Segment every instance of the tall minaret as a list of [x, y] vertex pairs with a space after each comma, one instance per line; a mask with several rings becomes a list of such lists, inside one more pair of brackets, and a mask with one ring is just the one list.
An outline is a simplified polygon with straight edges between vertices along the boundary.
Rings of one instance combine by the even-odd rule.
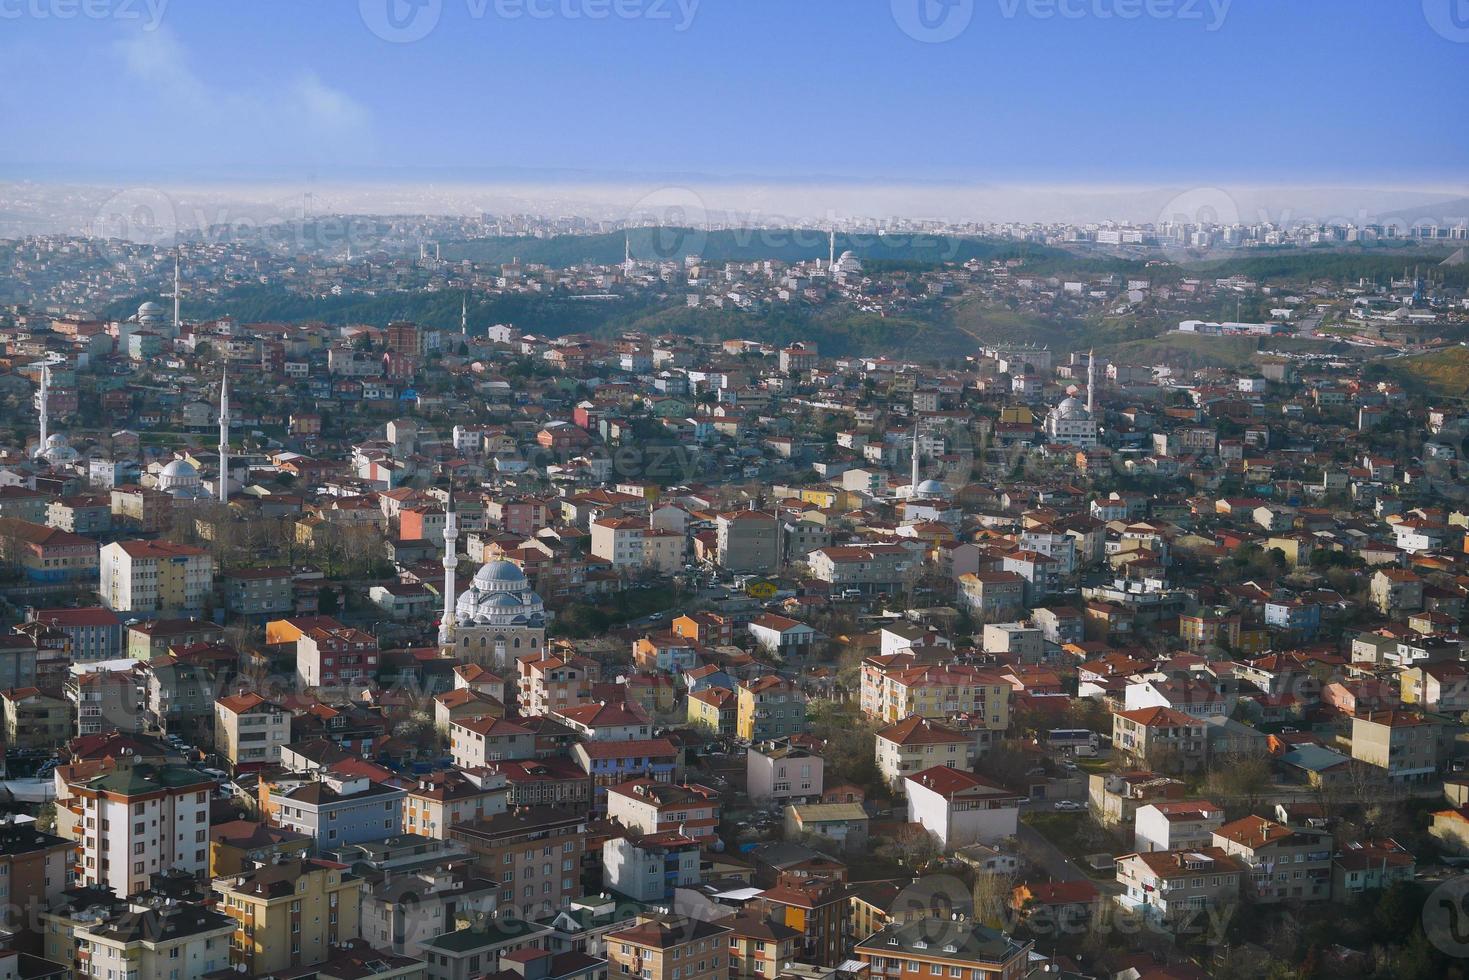
[[1094, 410], [1095, 406], [1094, 396], [1096, 387], [1096, 376], [1095, 353], [1093, 348], [1089, 353], [1089, 357], [1087, 377], [1087, 414], [1095, 420]]
[[915, 419], [912, 443], [911, 464], [910, 495], [916, 497], [920, 480], [919, 424]]
[[49, 357], [42, 365], [40, 381], [39, 398], [39, 438], [35, 453], [38, 456], [45, 451], [48, 437], [50, 375], [50, 362]]
[[625, 253], [623, 267], [623, 273], [626, 278], [630, 278], [634, 270], [634, 265], [630, 249], [630, 234], [625, 228]]
[[175, 338], [179, 337], [181, 328], [180, 323], [180, 257], [176, 251], [173, 290], [173, 334]]
[[461, 321], [461, 336], [467, 338], [468, 334], [467, 311], [467, 289], [462, 298]]
[[229, 489], [228, 457], [230, 448], [229, 437], [230, 416], [229, 411], [228, 376], [228, 360], [226, 359], [223, 371], [220, 392], [219, 421], [219, 439], [218, 452], [219, 458], [218, 499], [221, 504], [227, 504]]
[[445, 552], [442, 562], [444, 573], [443, 611], [439, 631], [439, 642], [441, 647], [451, 646], [453, 639], [456, 595], [455, 574], [458, 562], [456, 549], [457, 529], [457, 514], [455, 510], [451, 489], [447, 502], [444, 532]]
[[835, 227], [833, 223], [829, 231], [829, 258], [828, 273], [834, 273], [836, 269], [835, 238]]

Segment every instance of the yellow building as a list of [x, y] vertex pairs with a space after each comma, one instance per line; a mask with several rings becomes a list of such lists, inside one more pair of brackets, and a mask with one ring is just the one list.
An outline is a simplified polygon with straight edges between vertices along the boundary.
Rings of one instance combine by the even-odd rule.
[[210, 829], [210, 876], [214, 878], [237, 875], [253, 866], [256, 861], [265, 860], [274, 861], [281, 857], [304, 858], [314, 842], [310, 836], [289, 829], [252, 821], [236, 820], [214, 825]]
[[792, 683], [774, 675], [768, 675], [751, 681], [740, 683], [737, 694], [736, 734], [749, 742], [759, 742], [801, 733], [805, 730], [806, 712], [805, 696]]
[[731, 736], [737, 733], [738, 697], [730, 688], [709, 687], [687, 696], [687, 720], [689, 724], [715, 734]]
[[725, 980], [730, 976], [727, 955], [729, 929], [722, 925], [678, 916], [641, 915], [634, 926], [606, 934], [606, 954], [609, 961], [608, 975], [641, 977], [645, 980]]
[[1011, 685], [996, 673], [964, 664], [934, 664], [889, 668], [876, 664], [864, 664], [862, 675], [861, 705], [864, 715], [889, 725], [915, 715], [941, 721], [959, 714], [968, 715], [974, 724], [990, 731], [1002, 731], [1009, 728]]
[[213, 590], [213, 559], [202, 549], [161, 540], [112, 542], [101, 549], [99, 594], [107, 608], [131, 612], [201, 610], [211, 598]]
[[236, 928], [230, 940], [230, 964], [256, 976], [324, 961], [332, 954], [334, 946], [360, 935], [361, 879], [340, 865], [320, 860], [291, 859], [213, 882], [219, 896], [218, 908], [236, 921]]

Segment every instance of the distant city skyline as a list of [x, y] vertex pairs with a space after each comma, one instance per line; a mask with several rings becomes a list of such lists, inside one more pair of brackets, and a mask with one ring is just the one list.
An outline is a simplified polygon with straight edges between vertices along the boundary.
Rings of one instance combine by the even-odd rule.
[[[913, 213], [932, 211], [921, 187], [1076, 189], [1237, 187], [1402, 188], [1421, 193], [1465, 194], [1469, 140], [1449, 109], [1469, 66], [1469, 41], [1437, 2], [1384, 4], [1365, 0], [1256, 5], [1220, 0], [891, 0], [887, 3], [661, 0], [372, 0], [338, 4], [207, 4], [98, 0], [84, 16], [59, 0], [31, 0], [4, 10], [0, 49], [12, 78], [0, 101], [12, 137], [0, 151], [0, 174], [13, 178], [160, 185], [206, 182], [555, 183], [687, 184], [704, 181], [759, 186], [799, 182], [915, 189]], [[1379, 206], [1344, 195], [1325, 211]]]

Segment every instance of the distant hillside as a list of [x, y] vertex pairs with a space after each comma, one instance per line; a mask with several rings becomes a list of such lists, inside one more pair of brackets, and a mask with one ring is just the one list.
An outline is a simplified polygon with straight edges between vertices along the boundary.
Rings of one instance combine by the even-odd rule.
[[1139, 365], [1167, 364], [1192, 369], [1213, 367], [1240, 370], [1246, 369], [1263, 359], [1258, 355], [1262, 349], [1323, 353], [1349, 352], [1347, 345], [1304, 339], [1285, 338], [1219, 337], [1194, 336], [1176, 333], [1166, 333], [1156, 337], [1098, 346], [1097, 351], [1116, 363]]
[[[627, 239], [635, 259], [664, 260], [696, 255], [711, 263], [738, 262], [770, 259], [791, 262], [819, 259], [828, 256], [828, 238], [819, 231], [790, 229], [698, 231], [690, 228], [643, 228], [631, 230]], [[890, 236], [851, 236], [839, 234], [835, 245], [839, 254], [848, 249], [864, 261], [915, 263], [965, 262], [974, 259], [1076, 260], [1065, 252], [1037, 244], [1000, 240], [899, 234]], [[514, 260], [563, 268], [581, 263], [618, 264], [625, 258], [623, 232], [598, 235], [569, 235], [546, 238], [524, 237], [499, 237], [445, 242], [440, 253], [445, 260], [498, 264]]]
[[[457, 331], [460, 325], [462, 294], [418, 292], [314, 298], [300, 296], [277, 287], [247, 285], [206, 303], [183, 302], [182, 315], [190, 319], [230, 315], [243, 322], [320, 322], [333, 325], [366, 324], [381, 326], [400, 319]], [[512, 323], [525, 332], [555, 335], [596, 331], [623, 318], [632, 318], [660, 308], [655, 300], [641, 298], [589, 301], [553, 296], [514, 295], [470, 298], [469, 319], [473, 328], [481, 331], [493, 323]], [[153, 296], [141, 296], [118, 300], [102, 310], [105, 317], [125, 317], [135, 311], [139, 303]]]
[[1438, 394], [1459, 398], [1469, 397], [1469, 348], [1457, 346], [1425, 354], [1396, 359], [1388, 362], [1403, 377], [1426, 387]]

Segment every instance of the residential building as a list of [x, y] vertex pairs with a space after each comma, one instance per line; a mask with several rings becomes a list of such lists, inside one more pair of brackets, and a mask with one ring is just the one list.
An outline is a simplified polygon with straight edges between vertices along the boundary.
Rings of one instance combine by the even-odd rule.
[[1117, 857], [1115, 874], [1122, 893], [1115, 898], [1123, 908], [1141, 914], [1151, 921], [1179, 931], [1203, 926], [1209, 914], [1231, 907], [1239, 901], [1242, 880], [1248, 872], [1244, 864], [1217, 847], [1174, 851], [1128, 854]]
[[237, 971], [257, 976], [283, 972], [324, 961], [342, 941], [361, 936], [361, 904], [363, 880], [343, 865], [323, 860], [280, 856], [276, 860], [213, 882], [218, 909], [230, 917], [235, 927], [230, 942], [229, 961]]
[[739, 737], [749, 742], [766, 741], [805, 732], [806, 700], [804, 694], [791, 682], [775, 675], [767, 675], [751, 681], [741, 683], [737, 689], [738, 700], [736, 732]]
[[498, 815], [450, 827], [450, 838], [466, 846], [485, 870], [495, 869], [494, 876], [501, 886], [497, 904], [500, 915], [530, 918], [550, 914], [581, 894], [580, 870], [586, 847], [587, 826], [585, 812], [575, 808], [519, 807]]
[[1018, 824], [1019, 807], [1027, 798], [973, 773], [941, 764], [906, 777], [904, 783], [909, 820], [920, 825], [936, 838], [940, 847], [946, 851], [978, 843], [992, 843], [1015, 835]]
[[676, 830], [647, 834], [631, 833], [610, 838], [603, 843], [601, 853], [604, 884], [615, 892], [639, 902], [664, 902], [673, 900], [676, 889], [690, 887], [700, 882], [700, 841]]
[[676, 832], [703, 842], [716, 834], [719, 822], [720, 796], [716, 790], [697, 784], [674, 785], [644, 778], [633, 780], [608, 788], [606, 795], [607, 816], [629, 829], [648, 835], [666, 832]]
[[285, 781], [270, 785], [268, 790], [267, 811], [275, 824], [311, 836], [321, 850], [400, 834], [404, 790], [385, 784], [375, 784], [366, 776], [326, 770], [313, 774], [315, 778]]
[[209, 553], [201, 549], [160, 540], [138, 541], [111, 542], [101, 548], [99, 595], [110, 610], [131, 613], [201, 611], [213, 596], [213, 561]]
[[821, 757], [801, 747], [792, 744], [788, 737], [755, 744], [751, 746], [746, 755], [746, 790], [751, 802], [758, 805], [803, 802], [820, 797], [823, 790], [823, 761]]
[[1255, 901], [1262, 903], [1324, 901], [1331, 897], [1331, 867], [1334, 847], [1331, 834], [1323, 830], [1290, 826], [1258, 816], [1248, 816], [1219, 827], [1213, 834], [1214, 846], [1240, 861], [1247, 869], [1242, 878], [1242, 885]]
[[284, 707], [253, 692], [218, 698], [215, 703], [215, 748], [237, 773], [254, 771], [281, 762], [281, 747], [290, 742], [290, 715]]
[[152, 874], [170, 868], [201, 875], [208, 870], [209, 801], [218, 785], [212, 777], [187, 766], [134, 763], [127, 757], [115, 759], [112, 770], [68, 785], [81, 810], [79, 824], [81, 859], [78, 878], [83, 884], [109, 888], [118, 896], [129, 896], [147, 889]]
[[858, 942], [853, 951], [853, 957], [866, 966], [873, 978], [957, 976], [970, 980], [1019, 980], [1030, 972], [1029, 958], [1033, 943], [1018, 941], [1000, 931], [970, 919], [960, 920], [933, 918], [921, 918], [913, 921], [889, 923], [876, 933]]

